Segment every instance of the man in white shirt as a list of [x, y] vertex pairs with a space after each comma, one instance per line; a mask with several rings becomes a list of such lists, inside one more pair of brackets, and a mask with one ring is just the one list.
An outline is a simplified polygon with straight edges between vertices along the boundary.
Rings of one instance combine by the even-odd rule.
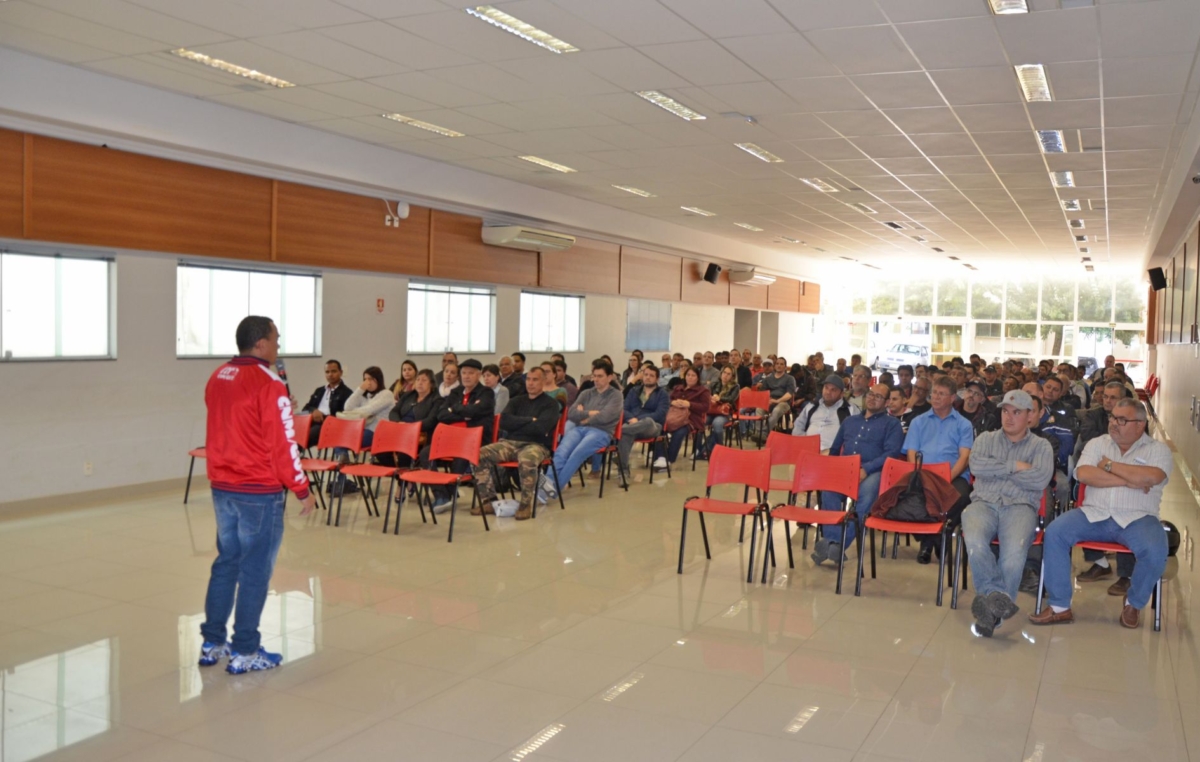
[[843, 378], [836, 374], [830, 374], [824, 381], [820, 399], [805, 403], [797, 415], [792, 434], [797, 436], [804, 435], [817, 435], [821, 437], [820, 445], [822, 453], [827, 454], [832, 445], [843, 420], [862, 411], [843, 397], [845, 386]]
[[325, 385], [317, 388], [301, 412], [311, 414], [311, 425], [308, 446], [314, 446], [318, 443], [321, 426], [326, 417], [334, 416], [343, 411], [346, 402], [353, 391], [342, 382], [342, 366], [338, 360], [332, 359], [324, 365]]

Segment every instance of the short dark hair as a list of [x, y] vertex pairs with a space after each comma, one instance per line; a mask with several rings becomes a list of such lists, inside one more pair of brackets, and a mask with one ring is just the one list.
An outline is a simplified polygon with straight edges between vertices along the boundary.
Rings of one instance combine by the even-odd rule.
[[245, 353], [253, 350], [259, 341], [269, 338], [274, 327], [273, 321], [267, 317], [251, 315], [241, 320], [236, 329], [236, 342], [239, 352]]
[[949, 375], [942, 375], [934, 380], [933, 385], [948, 390], [952, 395], [957, 393], [957, 384]]
[[511, 356], [513, 358], [520, 358], [523, 363], [527, 359], [525, 354], [521, 352], [513, 352]]
[[500, 370], [497, 364], [488, 364], [483, 366], [481, 373], [490, 373], [498, 377], [500, 376]]
[[1052, 375], [1046, 378], [1043, 382], [1043, 386], [1046, 384], [1053, 382], [1057, 384], [1060, 388], [1060, 389], [1064, 388], [1063, 381], [1056, 376]]
[[368, 376], [374, 379], [377, 385], [376, 393], [379, 393], [387, 388], [381, 368], [377, 366], [370, 366], [364, 370], [363, 375]]
[[527, 376], [535, 372], [539, 374], [544, 375], [546, 370], [540, 365], [536, 365], [529, 368], [527, 372]]
[[915, 375], [915, 372], [913, 366], [906, 364], [900, 365], [897, 369], [897, 373], [900, 373], [906, 371], [911, 375]]
[[553, 364], [556, 369], [560, 368], [565, 371], [568, 367], [566, 362], [562, 359], [554, 360]]
[[331, 364], [336, 365], [339, 371], [343, 370], [341, 363], [335, 359], [330, 359], [325, 362], [325, 366]]
[[613, 367], [611, 363], [603, 359], [597, 359], [592, 362], [592, 370], [603, 370], [606, 375], [614, 375]]
[[648, 369], [653, 371], [656, 378], [660, 376], [659, 369], [652, 363], [648, 362], [642, 364], [641, 368], [642, 372]]

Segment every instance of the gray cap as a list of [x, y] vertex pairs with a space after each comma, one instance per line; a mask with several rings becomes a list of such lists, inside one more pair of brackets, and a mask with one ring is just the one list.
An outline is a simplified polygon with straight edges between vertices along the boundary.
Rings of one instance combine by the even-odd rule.
[[845, 384], [844, 380], [840, 375], [834, 374], [830, 374], [823, 380], [823, 385], [835, 385], [839, 390], [844, 391], [845, 389]]
[[1031, 411], [1033, 408], [1032, 398], [1029, 393], [1022, 390], [1012, 390], [1007, 393], [1000, 404], [1000, 407], [1008, 405], [1021, 410], [1027, 410]]

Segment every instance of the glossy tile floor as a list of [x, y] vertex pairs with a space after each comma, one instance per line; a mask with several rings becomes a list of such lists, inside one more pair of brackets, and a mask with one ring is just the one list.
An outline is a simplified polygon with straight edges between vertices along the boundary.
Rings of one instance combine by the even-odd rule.
[[[207, 571], [214, 554], [214, 523], [207, 491], [199, 490], [185, 510], [177, 493], [0, 523], [0, 759], [159, 760], [621, 760], [997, 760], [1200, 760], [1200, 648], [1193, 630], [1200, 618], [1192, 598], [1197, 575], [1190, 550], [1169, 563], [1165, 632], [1121, 630], [1106, 583], [1086, 583], [1076, 597], [1077, 624], [1046, 629], [1022, 624], [1033, 598], [1021, 596], [1022, 613], [988, 641], [971, 635], [968, 592], [957, 612], [934, 604], [936, 568], [914, 564], [915, 547], [880, 562], [880, 580], [865, 580], [863, 598], [833, 594], [834, 570], [815, 567], [798, 551], [796, 570], [779, 569], [765, 586], [744, 584], [745, 555], [731, 518], [710, 519], [713, 561], [705, 561], [698, 532], [692, 531], [684, 575], [675, 575], [681, 500], [703, 490], [703, 467], [666, 478], [595, 498], [595, 487], [569, 489], [565, 513], [553, 505], [534, 521], [499, 520], [486, 535], [477, 519], [461, 520], [454, 543], [410, 511], [399, 536], [384, 535], [355, 499], [339, 528], [325, 527], [323, 517], [290, 518], [263, 623], [266, 646], [287, 656], [279, 670], [237, 677], [195, 667]], [[1199, 526], [1196, 503], [1175, 471], [1163, 514], [1193, 532]]]

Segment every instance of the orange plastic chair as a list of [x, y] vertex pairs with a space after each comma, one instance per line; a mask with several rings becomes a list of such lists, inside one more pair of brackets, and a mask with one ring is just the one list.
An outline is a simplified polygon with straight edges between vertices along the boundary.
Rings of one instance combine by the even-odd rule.
[[190, 460], [183, 502], [186, 506], [188, 500], [193, 473], [195, 463], [197, 459], [206, 459], [206, 448], [203, 446], [191, 449], [188, 453]]
[[[847, 522], [857, 520], [857, 514], [848, 508], [858, 499], [861, 459], [860, 455], [838, 456], [805, 453], [798, 457], [794, 479], [789, 488], [789, 503], [781, 503], [767, 513], [767, 552], [764, 556], [762, 583], [766, 583], [767, 561], [773, 558], [773, 541], [772, 524], [775, 519], [784, 521], [789, 567], [794, 568], [790, 523], [795, 522], [807, 526], [841, 526], [841, 547], [844, 551], [839, 554], [836, 593], [840, 594], [842, 585]], [[847, 500], [847, 510], [841, 512], [827, 511], [792, 504], [796, 496], [803, 492], [810, 493], [814, 491], [827, 491], [843, 495]], [[856, 539], [860, 558], [862, 549], [862, 532], [857, 532]]]
[[[435, 428], [430, 446], [429, 463], [443, 462], [449, 465], [454, 459], [462, 459], [473, 465], [478, 465], [483, 433], [483, 427], [462, 427], [442, 425]], [[419, 469], [398, 474], [401, 482], [425, 487], [428, 499], [433, 500], [428, 496], [432, 486], [453, 486], [450, 523], [447, 542], [452, 542], [457, 507], [458, 487], [474, 480], [471, 473], [458, 474], [433, 470]], [[485, 531], [490, 531], [486, 514], [480, 506]], [[430, 511], [433, 523], [437, 524], [436, 516]], [[472, 505], [476, 503], [478, 494], [472, 496]], [[398, 520], [394, 532], [398, 534], [399, 524]], [[425, 510], [421, 507], [423, 520]]]
[[[420, 423], [401, 423], [389, 421], [380, 421], [377, 426], [370, 450], [371, 454], [376, 456], [384, 454], [403, 454], [415, 461], [419, 450]], [[340, 473], [344, 476], [354, 478], [368, 506], [369, 511], [379, 516], [377, 496], [370, 488], [369, 483], [371, 479], [389, 478], [389, 488], [386, 513], [382, 529], [386, 533], [396, 476], [402, 469], [368, 463], [356, 463], [340, 467]], [[337, 516], [340, 521], [342, 495], [338, 494]], [[399, 507], [397, 520], [399, 522]]]
[[[876, 579], [875, 530], [900, 534], [923, 535], [940, 535], [941, 541], [939, 564], [938, 587], [936, 601], [938, 606], [942, 606], [943, 596], [943, 581], [953, 566], [947, 566], [947, 545], [946, 522], [918, 522], [898, 521], [868, 516], [863, 523], [863, 529], [870, 532], [871, 578]], [[904, 460], [888, 458], [882, 471], [879, 494], [883, 494], [895, 484], [903, 476], [915, 471], [915, 464]], [[936, 474], [950, 482], [950, 463], [924, 463], [922, 468]], [[864, 553], [860, 552], [858, 560], [858, 572], [855, 595], [860, 597], [863, 575], [863, 565]]]
[[[754, 568], [754, 554], [757, 537], [758, 516], [767, 508], [767, 497], [770, 487], [770, 453], [764, 450], [745, 451], [717, 445], [711, 455], [706, 482], [705, 497], [693, 496], [684, 501], [677, 574], [682, 574], [688, 515], [689, 510], [698, 513], [707, 558], [711, 560], [711, 555], [704, 517], [705, 513], [738, 516], [744, 521], [747, 516], [752, 517], [752, 531], [747, 578], [748, 583], [752, 583]], [[744, 493], [742, 502], [711, 498], [712, 487], [724, 484], [739, 484], [744, 486]], [[749, 492], [751, 488], [756, 489], [761, 497], [757, 502], [749, 502]]]
[[[760, 428], [768, 420], [771, 403], [769, 391], [755, 391], [747, 388], [740, 391], [736, 409], [731, 416], [731, 422], [739, 423], [744, 422], [751, 422], [758, 423]], [[760, 409], [765, 410], [767, 414], [758, 415], [755, 411]], [[740, 425], [734, 429], [738, 434], [740, 444], [740, 433], [741, 429]], [[753, 411], [744, 413], [745, 410]]]
[[[621, 460], [618, 444], [622, 435], [623, 428], [624, 412], [622, 412], [618, 419], [615, 430], [608, 444], [598, 449], [595, 453], [604, 456], [601, 469], [599, 497], [603, 498], [604, 490], [604, 485], [611, 473], [611, 466], [614, 455], [618, 465], [619, 476], [622, 487], [627, 493], [629, 486], [625, 478], [625, 467]], [[583, 466], [581, 466], [580, 473], [581, 481], [583, 478]], [[589, 461], [583, 461], [585, 465]]]
[[[363, 450], [362, 438], [365, 421], [361, 419], [353, 420], [341, 419], [334, 416], [327, 416], [322, 425], [317, 446], [318, 455], [331, 453], [334, 448], [344, 448], [357, 455]], [[301, 458], [301, 468], [307, 474], [316, 475], [317, 495], [323, 509], [327, 509], [322, 493], [324, 485], [323, 474], [329, 474], [330, 479], [335, 478], [334, 473], [339, 470], [340, 464], [336, 461], [326, 458]], [[332, 524], [333, 516], [331, 511], [327, 511], [327, 525]]]
[[[968, 585], [969, 565], [962, 525], [961, 524], [954, 530], [955, 552], [955, 557], [958, 562], [955, 568], [951, 608], [957, 608], [958, 585], [959, 575], [961, 573], [962, 589], [966, 590]], [[1030, 547], [1044, 545], [1044, 533], [1047, 502], [1046, 490], [1043, 490], [1038, 511], [1038, 521], [1034, 539]], [[1041, 595], [1035, 603], [1035, 613], [1040, 613], [1041, 607]], [[994, 538], [990, 544], [994, 546], [1000, 546], [999, 538]]]
[[[560, 416], [553, 434], [549, 456], [538, 465], [541, 472], [552, 471], [557, 484], [558, 471], [553, 461], [560, 439], [564, 433], [568, 410], [564, 408]], [[496, 464], [496, 482], [500, 482], [498, 469], [518, 469], [520, 464], [516, 461], [505, 461]], [[558, 496], [561, 510], [565, 510], [565, 502], [559, 489]], [[532, 517], [536, 518], [537, 510], [537, 502], [535, 498]]]
[[786, 479], [771, 478], [770, 490], [789, 493], [788, 503], [794, 502], [795, 494], [791, 492], [795, 478], [799, 471], [799, 463], [803, 455], [816, 455], [820, 453], [820, 436], [814, 435], [798, 436], [782, 432], [773, 431], [768, 434], [766, 447], [771, 453], [771, 466], [793, 466], [793, 475]]

